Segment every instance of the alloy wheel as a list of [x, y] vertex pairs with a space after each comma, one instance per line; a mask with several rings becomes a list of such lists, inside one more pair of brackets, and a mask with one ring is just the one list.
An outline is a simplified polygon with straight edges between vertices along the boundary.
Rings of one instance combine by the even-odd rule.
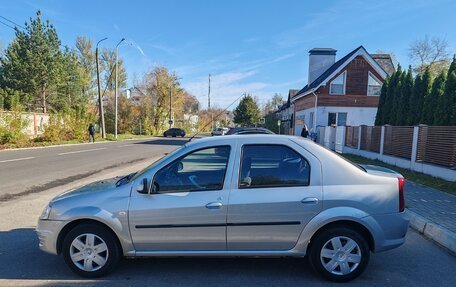
[[80, 269], [84, 271], [92, 272], [101, 269], [106, 263], [108, 259], [109, 254], [108, 247], [104, 240], [100, 237], [94, 234], [90, 233], [85, 233], [76, 237], [72, 242], [70, 248], [70, 257], [74, 265]]
[[323, 246], [320, 253], [320, 259], [323, 266], [327, 271], [335, 275], [345, 275], [349, 274], [355, 270], [359, 265], [361, 261], [362, 257], [361, 249], [357, 242], [349, 237], [343, 236], [336, 236], [327, 241]]

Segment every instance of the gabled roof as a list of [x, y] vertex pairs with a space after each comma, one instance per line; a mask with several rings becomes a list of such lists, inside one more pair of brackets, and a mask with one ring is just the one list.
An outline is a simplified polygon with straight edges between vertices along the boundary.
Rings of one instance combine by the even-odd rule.
[[274, 113], [280, 112], [290, 107], [290, 103], [291, 99], [300, 91], [297, 89], [289, 89], [288, 99], [287, 100], [284, 104], [279, 107], [278, 108]]
[[373, 59], [379, 64], [388, 75], [390, 77], [395, 70], [395, 68], [390, 54], [370, 54]]
[[295, 95], [292, 100], [295, 100], [304, 96], [315, 90], [323, 84], [344, 67], [355, 57], [359, 54], [366, 56], [366, 59], [371, 62], [372, 66], [383, 76], [386, 77], [388, 74], [380, 64], [369, 55], [365, 48], [361, 45], [337, 61], [311, 83], [308, 84]]

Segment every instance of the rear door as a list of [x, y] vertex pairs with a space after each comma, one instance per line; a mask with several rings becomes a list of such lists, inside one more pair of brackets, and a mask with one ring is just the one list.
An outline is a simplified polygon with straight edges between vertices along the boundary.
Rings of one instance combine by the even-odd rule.
[[322, 208], [322, 193], [320, 179], [320, 169], [318, 160], [298, 145], [288, 140], [289, 144], [269, 144], [247, 143], [240, 146], [240, 156], [236, 164], [240, 166], [239, 173], [233, 176], [232, 189], [230, 194], [227, 221], [227, 247], [228, 251], [241, 250], [245, 251], [260, 250], [268, 251], [279, 250], [288, 250], [294, 247], [304, 227]]

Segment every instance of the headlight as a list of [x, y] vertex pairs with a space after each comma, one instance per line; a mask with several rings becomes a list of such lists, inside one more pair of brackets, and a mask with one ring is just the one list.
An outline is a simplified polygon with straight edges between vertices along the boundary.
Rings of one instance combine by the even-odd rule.
[[51, 210], [52, 209], [50, 205], [48, 204], [44, 210], [43, 211], [40, 217], [41, 220], [45, 220], [49, 218]]

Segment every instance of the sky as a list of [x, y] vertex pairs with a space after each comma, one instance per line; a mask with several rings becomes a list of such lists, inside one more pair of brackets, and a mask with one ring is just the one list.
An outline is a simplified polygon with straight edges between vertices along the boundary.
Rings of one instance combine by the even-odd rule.
[[[401, 65], [405, 67], [411, 64], [408, 51], [410, 44], [426, 36], [446, 39], [452, 54], [456, 52], [456, 16], [456, 1], [450, 0], [397, 1], [385, 0], [381, 1], [359, 0], [352, 1], [256, 0], [221, 0], [85, 1], [44, 1], [0, 0], [0, 15], [22, 25], [40, 9], [44, 19], [49, 19], [56, 29], [63, 44], [73, 47], [77, 36], [84, 35], [96, 42], [105, 37], [109, 39], [100, 44], [101, 47], [114, 47], [123, 36], [131, 44], [119, 46], [119, 54], [124, 60], [128, 75], [128, 82], [131, 87], [147, 71], [161, 64], [177, 74], [183, 87], [199, 99], [202, 108], [207, 108], [208, 74], [211, 74], [211, 104], [224, 109], [243, 93], [251, 93], [263, 104], [276, 92], [287, 98], [289, 89], [300, 89], [307, 84], [308, 50], [317, 47], [325, 47], [337, 49], [337, 60], [362, 44], [371, 54], [379, 50], [393, 52]], [[14, 37], [14, 31], [0, 23], [0, 44], [4, 49]]]

